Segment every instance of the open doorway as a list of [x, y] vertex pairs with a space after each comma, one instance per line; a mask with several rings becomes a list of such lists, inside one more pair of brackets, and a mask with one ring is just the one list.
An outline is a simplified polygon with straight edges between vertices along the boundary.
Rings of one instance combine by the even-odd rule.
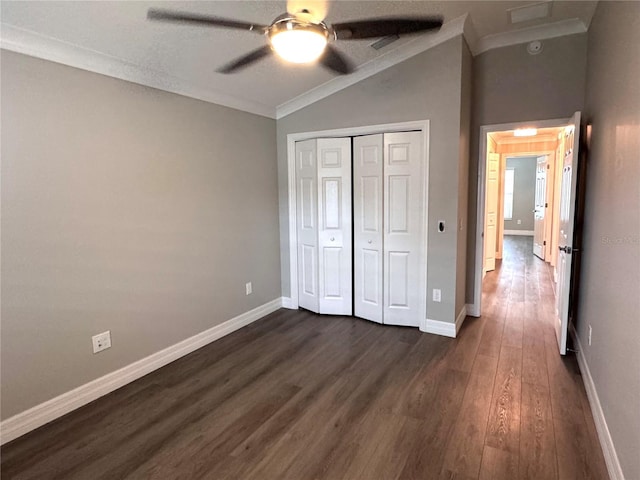
[[530, 253], [555, 267], [556, 259], [553, 239], [557, 238], [559, 185], [558, 163], [565, 125], [556, 127], [534, 128], [518, 128], [486, 132], [487, 153], [486, 158], [485, 207], [484, 222], [483, 276], [496, 268], [505, 255], [505, 237], [526, 237], [519, 242], [531, 244]]
[[[527, 296], [543, 299], [539, 294], [542, 288], [551, 293], [540, 307], [549, 311], [547, 317], [555, 324], [560, 352], [564, 355], [566, 348], [566, 334], [570, 317], [567, 306], [572, 282], [572, 254], [579, 250], [575, 248], [574, 226], [578, 164], [580, 113], [576, 112], [572, 119], [482, 126], [478, 194], [478, 234], [476, 242], [475, 309], [480, 315], [485, 313], [482, 307], [483, 296], [491, 309], [501, 302], [491, 295], [499, 296], [502, 271], [506, 269], [513, 277], [513, 285], [508, 281], [511, 292], [509, 300], [517, 307], [521, 306]], [[524, 277], [547, 278], [548, 284], [543, 281], [533, 286], [537, 291], [529, 292], [523, 286]]]

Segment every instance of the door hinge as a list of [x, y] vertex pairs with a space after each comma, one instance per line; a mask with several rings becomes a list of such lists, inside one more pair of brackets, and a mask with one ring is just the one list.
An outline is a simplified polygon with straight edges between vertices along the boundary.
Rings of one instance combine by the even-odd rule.
[[546, 245], [546, 241], [543, 241], [543, 245]]
[[545, 208], [548, 208], [548, 203], [545, 203]]
[[548, 163], [547, 165], [547, 169], [550, 169], [550, 165]]

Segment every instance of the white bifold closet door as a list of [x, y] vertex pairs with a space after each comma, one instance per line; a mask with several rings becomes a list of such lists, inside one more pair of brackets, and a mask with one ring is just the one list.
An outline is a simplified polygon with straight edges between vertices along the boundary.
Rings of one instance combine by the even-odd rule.
[[317, 313], [347, 315], [352, 315], [352, 241], [351, 194], [351, 138], [327, 138], [296, 142], [297, 210], [299, 306]]
[[425, 294], [420, 270], [424, 267], [424, 247], [422, 243], [424, 224], [424, 214], [422, 158], [422, 132], [401, 132], [358, 137], [354, 138], [354, 302], [355, 316], [385, 324], [419, 326], [421, 307]]

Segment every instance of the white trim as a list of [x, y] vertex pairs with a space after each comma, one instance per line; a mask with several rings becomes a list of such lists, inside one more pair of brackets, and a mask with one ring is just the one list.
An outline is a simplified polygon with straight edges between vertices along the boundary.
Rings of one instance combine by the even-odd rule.
[[479, 40], [469, 15], [465, 14], [444, 24], [440, 31], [431, 35], [421, 36], [369, 61], [358, 67], [357, 71], [347, 76], [337, 77], [277, 106], [276, 111], [276, 118], [280, 119], [352, 85], [460, 35], [463, 35], [474, 57], [492, 49], [525, 43], [535, 40], [541, 40], [587, 32], [587, 26], [579, 19], [572, 19], [486, 36]]
[[540, 129], [544, 128], [565, 126], [571, 122], [572, 118], [565, 119], [555, 119], [505, 123], [500, 124], [484, 125], [480, 127], [480, 147], [478, 153], [478, 165], [476, 219], [476, 236], [474, 286], [474, 313], [477, 312], [479, 317], [481, 312], [482, 296], [482, 281], [484, 276], [483, 267], [483, 261], [484, 241], [483, 237], [484, 221], [484, 216], [486, 161], [487, 143], [487, 134], [493, 132], [512, 130], [523, 127], [532, 127]]
[[51, 61], [131, 82], [270, 118], [279, 119], [421, 53], [437, 46], [459, 35], [463, 35], [473, 55], [478, 55], [492, 49], [539, 40], [586, 32], [588, 27], [579, 19], [570, 19], [548, 24], [491, 35], [478, 39], [470, 16], [465, 14], [446, 23], [438, 32], [418, 37], [359, 66], [356, 72], [350, 75], [337, 77], [275, 107], [222, 93], [207, 87], [197, 86], [186, 80], [164, 72], [159, 72], [107, 54], [5, 23], [0, 23], [0, 48]]
[[467, 306], [465, 305], [464, 304], [461, 310], [456, 318], [455, 322], [455, 326], [456, 336], [459, 331], [466, 318], [467, 314]]
[[421, 324], [420, 330], [424, 332], [448, 337], [455, 338], [466, 318], [467, 314], [467, 305], [463, 305], [462, 309], [457, 316], [454, 323], [446, 322], [438, 320], [429, 319], [427, 318], [423, 326]]
[[483, 37], [472, 46], [472, 54], [476, 56], [490, 50], [503, 47], [531, 42], [531, 41], [549, 39], [569, 35], [583, 33], [587, 32], [587, 27], [579, 18], [574, 18], [556, 22], [490, 35]]
[[438, 32], [418, 37], [402, 45], [359, 66], [355, 72], [349, 75], [336, 77], [300, 95], [277, 106], [276, 111], [276, 118], [280, 119], [333, 94], [421, 53], [464, 33], [467, 13], [446, 23]]
[[474, 304], [466, 304], [466, 312], [468, 316], [478, 317], [482, 316], [479, 308]]
[[292, 309], [298, 309], [298, 306], [294, 306], [294, 304], [291, 297], [282, 297], [282, 306], [283, 308]]
[[0, 423], [0, 444], [6, 443], [62, 416], [152, 372], [210, 343], [235, 331], [277, 310], [283, 305], [283, 298], [277, 298], [260, 306], [144, 358], [65, 393], [7, 419]]
[[244, 99], [218, 92], [213, 89], [194, 85], [187, 80], [137, 65], [128, 61], [77, 45], [4, 23], [0, 23], [0, 48], [47, 60], [154, 88], [270, 118], [276, 118], [276, 112], [275, 108], [253, 101]]
[[436, 320], [430, 319], [426, 319], [425, 326], [420, 330], [427, 333], [439, 335], [454, 338], [456, 337], [456, 327], [455, 323], [447, 322]]
[[534, 231], [530, 230], [504, 230], [503, 234], [505, 235], [522, 236], [534, 236]]
[[571, 325], [570, 330], [578, 351], [577, 358], [592, 414], [605, 460], [610, 479], [613, 480], [624, 480], [624, 476], [606, 420], [597, 392], [595, 384], [591, 375], [581, 343], [573, 325]]
[[[289, 253], [290, 303], [288, 308], [298, 309], [298, 298], [297, 240], [296, 211], [297, 186], [295, 179], [295, 142], [315, 138], [338, 137], [350, 137], [364, 135], [420, 130], [423, 134], [423, 157], [424, 195], [423, 200], [428, 207], [430, 132], [430, 120], [421, 120], [386, 124], [352, 127], [319, 131], [294, 133], [287, 135], [288, 181], [288, 203], [289, 215], [288, 219], [289, 235]], [[421, 258], [421, 291], [425, 293], [420, 309], [420, 319], [426, 319], [426, 285], [428, 241], [428, 229], [424, 228], [422, 234], [422, 244], [424, 248], [424, 258]], [[429, 225], [428, 218], [428, 209], [424, 208], [425, 226]]]

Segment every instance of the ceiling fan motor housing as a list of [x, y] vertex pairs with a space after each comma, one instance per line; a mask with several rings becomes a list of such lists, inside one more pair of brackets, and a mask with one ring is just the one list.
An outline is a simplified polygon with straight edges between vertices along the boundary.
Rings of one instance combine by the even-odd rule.
[[266, 34], [273, 49], [281, 56], [287, 60], [296, 63], [307, 63], [316, 59], [320, 56], [329, 40], [330, 35], [330, 31], [324, 22], [318, 22], [308, 21], [302, 18], [285, 14], [274, 21], [266, 30]]
[[274, 21], [268, 28], [266, 32], [270, 40], [279, 33], [296, 30], [300, 30], [312, 32], [323, 36], [329, 41], [329, 30], [327, 26], [324, 22], [318, 22], [306, 21], [300, 18], [288, 14], [284, 14], [274, 20]]

